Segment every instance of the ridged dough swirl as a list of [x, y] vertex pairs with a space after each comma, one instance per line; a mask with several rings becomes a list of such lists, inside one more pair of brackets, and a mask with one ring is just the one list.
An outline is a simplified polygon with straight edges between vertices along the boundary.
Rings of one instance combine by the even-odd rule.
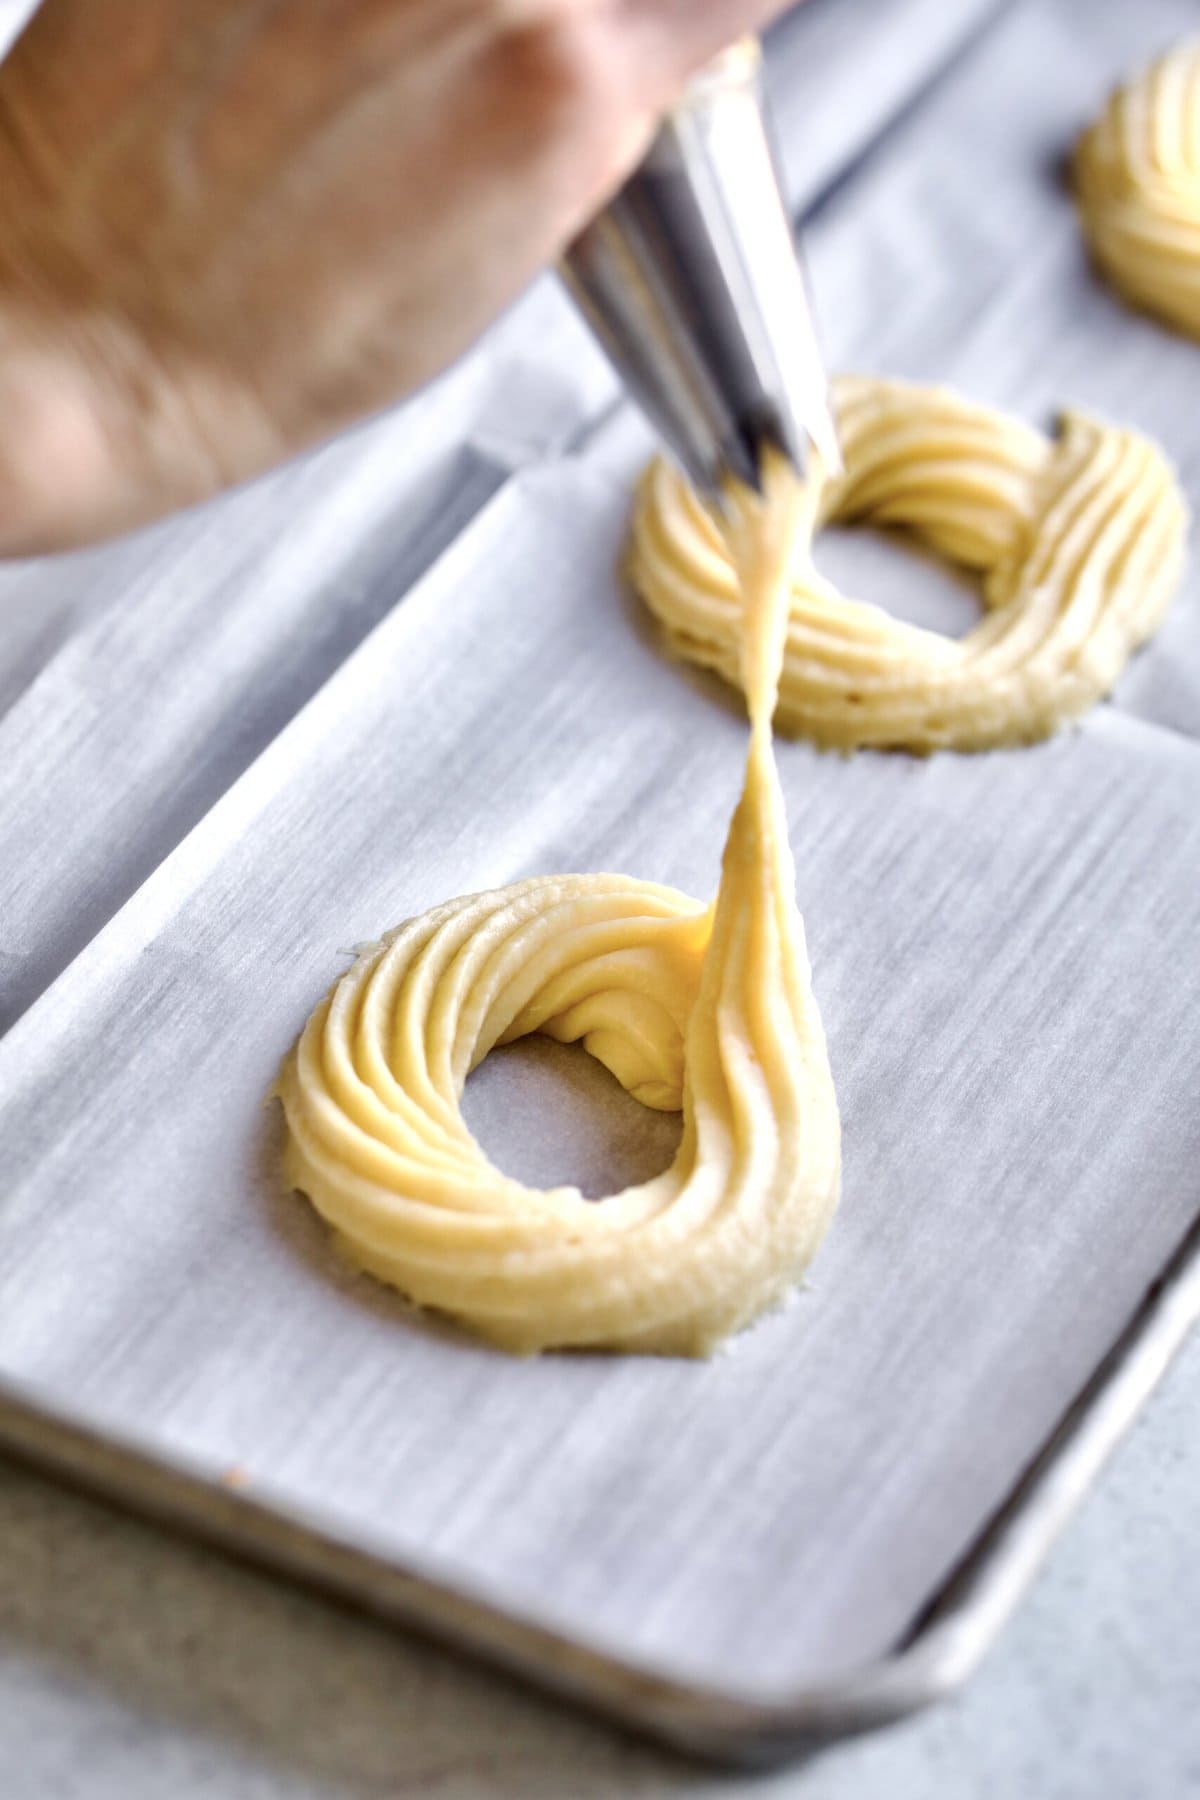
[[1188, 42], [1169, 51], [1112, 94], [1101, 116], [1082, 136], [1075, 153], [1076, 189], [1083, 227], [1099, 267], [1132, 303], [1165, 319], [1194, 337], [1200, 337], [1200, 42]]
[[[951, 391], [871, 378], [841, 378], [834, 388], [846, 472], [835, 479], [816, 478], [815, 524], [855, 521], [906, 528], [916, 540], [982, 576], [983, 618], [964, 638], [952, 640], [843, 595], [814, 569], [807, 544], [796, 548], [776, 725], [829, 746], [969, 750], [1034, 741], [1083, 713], [1111, 688], [1131, 653], [1157, 626], [1179, 579], [1187, 523], [1186, 510], [1169, 464], [1144, 437], [1068, 412], [1056, 441], [1004, 413], [974, 404]], [[737, 576], [720, 526], [674, 467], [660, 460], [642, 478], [630, 557], [630, 577], [679, 654], [739, 681], [740, 614]]]
[[[333, 1227], [356, 1263], [423, 1305], [452, 1315], [495, 1344], [523, 1353], [564, 1345], [697, 1355], [782, 1299], [815, 1253], [837, 1202], [840, 1136], [835, 1096], [794, 894], [794, 872], [770, 734], [787, 612], [787, 574], [811, 533], [810, 502], [781, 461], [770, 461], [765, 505], [742, 492], [732, 504], [729, 551], [741, 584], [736, 613], [751, 729], [743, 792], [728, 834], [717, 898], [708, 906], [671, 889], [614, 875], [544, 877], [448, 903], [402, 926], [356, 962], [314, 1013], [278, 1082], [288, 1125], [287, 1173]], [[665, 1174], [594, 1203], [573, 1187], [533, 1190], [499, 1172], [467, 1130], [458, 1104], [467, 1075], [493, 1047], [534, 1031], [581, 1043], [647, 1106], [684, 1111], [681, 1146]]]

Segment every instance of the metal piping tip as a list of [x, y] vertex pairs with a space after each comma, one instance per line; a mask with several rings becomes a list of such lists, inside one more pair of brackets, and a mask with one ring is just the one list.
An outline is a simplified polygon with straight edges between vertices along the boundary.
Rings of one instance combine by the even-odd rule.
[[698, 489], [717, 494], [727, 473], [758, 487], [762, 443], [774, 442], [804, 474], [815, 448], [826, 468], [840, 469], [840, 453], [802, 273], [780, 187], [761, 96], [761, 55], [754, 40], [743, 40], [707, 67], [665, 119], [639, 169], [569, 249], [563, 269], [569, 286], [631, 392]]

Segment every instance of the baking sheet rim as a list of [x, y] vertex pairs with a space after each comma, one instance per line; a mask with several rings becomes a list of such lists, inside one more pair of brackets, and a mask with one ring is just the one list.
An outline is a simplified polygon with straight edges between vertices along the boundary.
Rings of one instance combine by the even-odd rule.
[[485, 1598], [424, 1575], [296, 1512], [256, 1498], [205, 1472], [163, 1459], [0, 1381], [0, 1449], [71, 1484], [394, 1622], [485, 1659], [610, 1719], [696, 1755], [730, 1764], [770, 1766], [842, 1737], [897, 1721], [956, 1691], [971, 1675], [1026, 1592], [1056, 1540], [1200, 1319], [1200, 1224], [1197, 1220], [1128, 1325], [966, 1555], [895, 1651], [830, 1680], [769, 1698], [741, 1695], [660, 1674], [556, 1632]]

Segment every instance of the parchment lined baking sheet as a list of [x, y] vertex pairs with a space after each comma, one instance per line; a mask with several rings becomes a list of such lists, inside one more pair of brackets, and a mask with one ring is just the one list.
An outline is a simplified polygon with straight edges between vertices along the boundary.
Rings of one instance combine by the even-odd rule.
[[[332, 1521], [367, 1547], [629, 1657], [734, 1690], [775, 1693], [884, 1651], [902, 1636], [1115, 1339], [1196, 1213], [1200, 753], [1194, 745], [1194, 578], [1167, 635], [1082, 731], [1047, 747], [981, 759], [832, 758], [781, 748], [806, 919], [846, 1120], [846, 1202], [806, 1295], [711, 1367], [576, 1358], [517, 1365], [412, 1319], [386, 1295], [341, 1273], [303, 1204], [277, 1191], [275, 1127], [258, 1102], [278, 1058], [347, 948], [441, 897], [538, 870], [612, 867], [710, 892], [745, 734], [731, 697], [664, 662], [614, 578], [638, 433], [622, 414], [572, 463], [524, 471], [499, 486], [440, 560], [270, 745], [0, 1045], [0, 1372], [169, 1458], [240, 1470], [253, 1493]], [[820, 214], [809, 247], [835, 358], [948, 379], [1031, 412], [1074, 397], [1155, 429], [1189, 476], [1197, 471], [1196, 350], [1123, 315], [1086, 274], [1065, 200], [1046, 170], [1118, 69], [1185, 24], [1181, 6], [1100, 9], [1081, 43], [1067, 5], [1016, 8]], [[546, 1143], [547, 1084], [605, 1086], [577, 1060], [532, 1054], [480, 1073], [468, 1106], [495, 1155], [530, 1174], [553, 1154], [597, 1190], [670, 1153], [666, 1134], [609, 1093], [605, 1128]], [[838, 573], [883, 578], [868, 546], [844, 543]]]
[[[0, 1365], [117, 1430], [248, 1478], [250, 1489], [332, 1515], [364, 1539], [612, 1649], [728, 1686], [779, 1686], [885, 1649], [974, 1535], [1129, 1315], [1195, 1211], [1199, 756], [1190, 745], [1105, 712], [1075, 738], [994, 759], [829, 759], [796, 744], [781, 751], [817, 978], [846, 1116], [846, 1201], [810, 1293], [711, 1367], [583, 1357], [518, 1364], [416, 1323], [371, 1286], [342, 1277], [301, 1202], [282, 1197], [274, 1180], [275, 1128], [260, 1103], [278, 1057], [347, 947], [444, 896], [547, 869], [612, 867], [710, 892], [745, 737], [734, 707], [664, 664], [632, 624], [612, 578], [627, 506], [624, 490], [565, 467], [523, 475], [503, 491], [4, 1043], [0, 1127], [5, 1253], [0, 1290]], [[500, 1160], [538, 1123], [539, 1094], [514, 1073], [487, 1135]]]

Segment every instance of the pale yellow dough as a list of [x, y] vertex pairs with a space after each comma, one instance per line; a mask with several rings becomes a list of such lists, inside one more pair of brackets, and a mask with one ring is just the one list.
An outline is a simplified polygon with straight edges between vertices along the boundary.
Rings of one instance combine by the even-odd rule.
[[[807, 543], [796, 543], [790, 577], [790, 609], [776, 720], [778, 728], [847, 750], [863, 746], [971, 750], [1034, 741], [1082, 714], [1111, 688], [1133, 650], [1156, 629], [1178, 581], [1186, 532], [1186, 509], [1169, 464], [1145, 438], [1076, 413], [1065, 414], [1058, 439], [946, 390], [866, 378], [843, 378], [834, 385], [846, 473], [835, 479], [814, 478], [815, 524], [837, 521], [906, 527], [914, 538], [982, 577], [983, 618], [966, 636], [955, 641], [842, 595], [813, 568]], [[631, 578], [680, 654], [740, 681], [739, 583], [721, 527], [673, 466], [658, 461], [642, 479], [630, 558]]]
[[1076, 189], [1083, 227], [1099, 267], [1131, 302], [1200, 338], [1200, 42], [1189, 42], [1172, 49], [1112, 94], [1101, 116], [1081, 137], [1075, 156]]
[[[788, 579], [811, 535], [810, 502], [780, 460], [771, 460], [764, 505], [742, 492], [733, 503], [725, 603], [738, 642], [752, 728], [743, 793], [729, 831], [717, 897], [710, 907], [670, 889], [614, 875], [545, 877], [449, 903], [405, 925], [359, 959], [317, 1009], [279, 1077], [288, 1130], [287, 1173], [333, 1227], [357, 1264], [421, 1304], [452, 1315], [495, 1344], [523, 1353], [567, 1345], [697, 1355], [783, 1299], [815, 1253], [837, 1204], [840, 1136], [836, 1100], [794, 895], [794, 871], [770, 735], [788, 600]], [[596, 1203], [572, 1187], [535, 1191], [500, 1173], [467, 1131], [458, 1104], [467, 1075], [492, 1048], [535, 1030], [582, 1044], [647, 1106], [684, 1111], [682, 1145], [665, 1174]]]

